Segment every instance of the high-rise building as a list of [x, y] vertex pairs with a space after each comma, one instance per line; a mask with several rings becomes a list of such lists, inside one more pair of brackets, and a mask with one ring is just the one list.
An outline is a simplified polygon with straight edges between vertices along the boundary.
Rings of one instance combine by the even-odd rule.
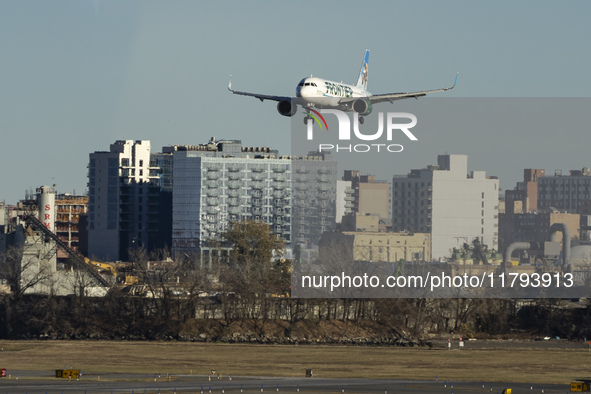
[[151, 159], [150, 141], [119, 140], [112, 144], [109, 151], [91, 153], [89, 165], [88, 252], [88, 256], [109, 261], [127, 259], [129, 248], [143, 247], [149, 250], [163, 246], [162, 228], [159, 223], [161, 211], [160, 170]]
[[336, 223], [339, 224], [342, 222], [343, 216], [349, 214], [353, 213], [355, 197], [354, 196], [354, 191], [352, 188], [352, 182], [343, 180], [337, 180], [336, 189]]
[[326, 152], [309, 152], [307, 156], [290, 157], [293, 168], [292, 179], [293, 196], [292, 201], [293, 215], [291, 246], [301, 245], [305, 248], [317, 245], [323, 233], [334, 229], [336, 220], [336, 190], [337, 162], [333, 160], [331, 154]]
[[208, 143], [200, 145], [177, 145], [164, 147], [161, 153], [150, 153], [150, 141], [116, 141], [107, 152], [91, 153], [89, 162], [88, 257], [106, 260], [127, 260], [129, 249], [142, 247], [149, 251], [169, 245], [175, 252], [209, 254], [229, 221], [249, 219], [265, 221], [290, 244], [316, 245], [323, 231], [334, 229], [336, 205], [336, 162], [330, 159], [330, 154], [314, 152], [302, 157], [280, 156], [277, 151], [266, 147], [243, 147], [241, 141], [231, 140], [216, 141], [213, 137]]
[[312, 153], [304, 157], [279, 156], [277, 151], [266, 147], [242, 147], [241, 142], [236, 140], [217, 141], [213, 139], [207, 144], [192, 146], [178, 146], [163, 148], [163, 153], [172, 152], [174, 158], [173, 183], [173, 216], [172, 245], [175, 252], [200, 254], [203, 262], [207, 262], [210, 255], [218, 249], [221, 234], [230, 221], [259, 220], [269, 224], [272, 230], [293, 246], [298, 243], [317, 244], [323, 231], [333, 229], [335, 220], [336, 180], [336, 162], [330, 160], [330, 155]]
[[467, 155], [439, 155], [437, 166], [429, 166], [424, 169], [415, 169], [405, 176], [394, 176], [392, 186], [392, 230], [431, 234], [433, 260], [451, 256], [450, 250], [455, 247], [460, 247], [465, 243], [471, 243], [474, 238], [494, 249], [498, 247], [498, 179], [494, 177], [487, 177], [484, 171], [472, 171], [468, 176]]

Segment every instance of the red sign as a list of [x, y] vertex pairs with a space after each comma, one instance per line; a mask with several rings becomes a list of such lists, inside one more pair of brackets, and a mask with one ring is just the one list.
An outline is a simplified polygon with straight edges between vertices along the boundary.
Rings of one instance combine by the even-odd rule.
[[0, 377], [4, 378], [5, 376], [6, 378], [6, 373], [7, 373], [6, 369], [1, 369]]

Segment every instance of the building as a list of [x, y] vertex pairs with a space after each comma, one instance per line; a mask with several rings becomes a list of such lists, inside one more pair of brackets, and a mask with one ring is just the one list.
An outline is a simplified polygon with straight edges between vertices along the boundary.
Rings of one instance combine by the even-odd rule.
[[[66, 240], [59, 236], [58, 223], [75, 223], [73, 216], [77, 214], [84, 217], [81, 212], [76, 213], [74, 208], [84, 205], [84, 198], [72, 198], [62, 195], [57, 196], [53, 187], [43, 186], [36, 189], [37, 194], [27, 193], [25, 200], [19, 202], [16, 207], [18, 214], [14, 216], [9, 211], [10, 219], [2, 230], [3, 234], [0, 238], [0, 251], [4, 248], [10, 248], [11, 258], [2, 261], [3, 265], [0, 271], [0, 286], [23, 294], [64, 295], [78, 294], [95, 295], [105, 295], [107, 281], [87, 265], [78, 254], [73, 253]], [[57, 257], [62, 250], [70, 256], [69, 264], [58, 264]], [[65, 214], [64, 210], [59, 211], [59, 207], [71, 206], [73, 210], [68, 210], [68, 217], [58, 219], [61, 214]]]
[[[2, 261], [2, 266], [0, 272], [0, 285], [10, 286], [12, 291], [21, 291], [25, 294], [39, 293], [44, 294], [57, 293], [55, 284], [56, 260], [57, 253], [56, 243], [50, 239], [43, 236], [42, 232], [26, 226], [25, 222], [21, 220], [23, 216], [18, 216], [10, 219], [2, 229], [0, 252], [14, 246], [19, 251], [12, 255], [13, 258]], [[55, 232], [56, 209], [55, 202], [55, 190], [48, 186], [42, 186], [36, 189], [36, 201], [34, 193], [27, 194], [27, 200], [18, 203], [22, 208], [21, 214], [33, 217], [40, 223], [40, 227], [46, 231]]]
[[353, 199], [352, 202], [352, 212], [362, 215], [377, 215], [382, 218], [390, 218], [390, 184], [385, 181], [377, 181], [375, 175], [360, 175], [359, 170], [344, 170], [343, 181], [351, 182], [352, 194]]
[[518, 213], [526, 213], [533, 212], [538, 210], [538, 179], [545, 176], [545, 169], [524, 169], [523, 182], [518, 182], [514, 190], [505, 190], [505, 211], [507, 214]]
[[239, 140], [216, 140], [212, 138], [208, 144], [163, 148], [163, 152], [172, 152], [174, 157], [173, 174], [173, 208], [172, 245], [175, 252], [188, 254], [199, 253], [202, 263], [207, 263], [220, 247], [221, 235], [229, 221], [258, 220], [265, 222], [290, 245], [301, 244], [316, 244], [323, 232], [334, 228], [336, 209], [336, 162], [330, 159], [330, 154], [311, 153], [303, 157], [279, 156], [278, 151], [265, 147], [243, 147]]
[[426, 262], [431, 261], [431, 238], [430, 234], [422, 233], [389, 233], [367, 232], [326, 232], [322, 238], [319, 249], [320, 255], [334, 255], [343, 252], [350, 255], [342, 256], [343, 260], [371, 262], [381, 262], [394, 263], [402, 260], [406, 262]]
[[109, 151], [90, 153], [88, 177], [89, 198], [88, 207], [88, 257], [109, 261], [127, 259], [129, 248], [144, 247], [148, 252], [166, 245], [166, 229], [160, 223], [160, 218], [164, 213], [161, 198], [161, 170], [152, 161], [150, 149], [150, 141], [119, 140], [112, 144]]
[[[500, 246], [501, 250], [513, 242], [542, 242], [550, 240], [550, 227], [556, 223], [564, 223], [568, 228], [571, 235], [571, 240], [580, 239], [580, 232], [581, 218], [579, 214], [572, 214], [564, 212], [554, 211], [547, 211], [543, 212], [538, 211], [530, 213], [499, 214]], [[557, 233], [557, 242], [562, 242], [562, 233]]]
[[440, 155], [436, 166], [431, 165], [424, 169], [415, 169], [405, 176], [394, 176], [392, 184], [392, 230], [431, 234], [432, 250], [432, 257], [437, 260], [449, 257], [451, 248], [460, 247], [465, 243], [470, 243], [475, 237], [492, 249], [498, 249], [498, 179], [494, 177], [487, 177], [484, 171], [472, 171], [468, 176], [467, 155]]
[[381, 231], [380, 222], [380, 216], [375, 214], [371, 215], [371, 214], [364, 215], [356, 214], [350, 214], [343, 217], [341, 228], [342, 231], [348, 231], [371, 232], [377, 232]]
[[590, 215], [586, 213], [580, 215], [579, 238], [582, 241], [591, 241], [591, 215]]
[[352, 188], [351, 181], [337, 180], [336, 185], [336, 223], [339, 224], [341, 223], [344, 216], [353, 212], [355, 198], [354, 195], [354, 191]]
[[[79, 224], [81, 215], [86, 215], [88, 210], [88, 196], [78, 196], [67, 194], [58, 194], [55, 199], [56, 214], [55, 223], [55, 233], [67, 246], [74, 250], [79, 250], [80, 242], [80, 232], [87, 229], [81, 228]], [[59, 251], [58, 258], [63, 258], [67, 257], [63, 252]]]
[[333, 160], [331, 154], [326, 152], [309, 152], [307, 156], [290, 157], [293, 169], [291, 182], [293, 190], [292, 204], [293, 214], [292, 230], [293, 234], [291, 245], [302, 245], [304, 249], [315, 247], [318, 243], [323, 233], [334, 229], [336, 221], [336, 190], [337, 162]]
[[553, 208], [558, 210], [576, 214], [587, 208], [591, 205], [591, 170], [586, 167], [581, 170], [571, 170], [568, 176], [563, 176], [561, 171], [557, 170], [553, 176], [538, 177], [538, 209], [548, 209]]
[[[580, 225], [582, 218], [578, 213], [584, 213], [591, 202], [591, 195], [589, 191], [589, 182], [591, 178], [591, 171], [584, 169], [580, 171], [571, 171], [569, 176], [562, 176], [562, 172], [557, 170], [553, 176], [546, 176], [544, 169], [525, 169], [523, 182], [518, 182], [514, 190], [505, 191], [506, 207], [506, 213], [499, 215], [500, 244], [501, 250], [513, 242], [519, 241], [530, 242], [542, 242], [548, 240], [550, 226], [556, 223], [564, 223], [569, 228], [572, 240], [581, 238]], [[560, 233], [559, 238], [563, 237]]]
[[349, 214], [343, 217], [342, 222], [339, 229], [342, 231], [376, 232], [391, 232], [392, 230], [391, 218], [383, 218], [376, 214], [367, 214], [363, 215], [359, 214]]

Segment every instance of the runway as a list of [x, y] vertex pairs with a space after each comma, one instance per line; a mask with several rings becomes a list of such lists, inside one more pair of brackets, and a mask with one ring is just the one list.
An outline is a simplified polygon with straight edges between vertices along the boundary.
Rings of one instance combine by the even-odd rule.
[[80, 380], [59, 379], [44, 371], [12, 371], [10, 381], [7, 377], [0, 380], [0, 394], [68, 394], [72, 393], [91, 394], [130, 393], [134, 394], [177, 393], [258, 393], [262, 392], [273, 393], [281, 392], [322, 393], [396, 393], [400, 394], [413, 393], [456, 393], [461, 394], [490, 392], [495, 393], [502, 393], [504, 389], [511, 388], [513, 393], [567, 393], [570, 389], [569, 385], [549, 385], [522, 383], [482, 382], [456, 382], [436, 380], [415, 380], [361, 379], [357, 378], [347, 379], [306, 378], [244, 377], [225, 377], [220, 378], [201, 375], [171, 375], [159, 374], [109, 374], [99, 375], [91, 373], [84, 373]]

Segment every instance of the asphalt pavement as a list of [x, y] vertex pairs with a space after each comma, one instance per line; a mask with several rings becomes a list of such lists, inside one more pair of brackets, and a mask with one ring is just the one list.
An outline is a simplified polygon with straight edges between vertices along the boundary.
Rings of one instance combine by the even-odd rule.
[[569, 385], [548, 385], [519, 383], [447, 381], [433, 380], [416, 380], [360, 379], [356, 378], [346, 379], [307, 378], [245, 377], [234, 377], [224, 376], [220, 379], [216, 376], [193, 375], [111, 374], [99, 375], [82, 371], [82, 377], [78, 380], [55, 378], [53, 373], [45, 371], [10, 371], [10, 377], [0, 379], [0, 394], [93, 394], [128, 393], [135, 394], [216, 393], [271, 393], [284, 392], [297, 393], [395, 393], [399, 394], [414, 393], [447, 393], [451, 394], [488, 393], [502, 393], [505, 388], [512, 388], [512, 394], [523, 393], [568, 393], [570, 389]]

